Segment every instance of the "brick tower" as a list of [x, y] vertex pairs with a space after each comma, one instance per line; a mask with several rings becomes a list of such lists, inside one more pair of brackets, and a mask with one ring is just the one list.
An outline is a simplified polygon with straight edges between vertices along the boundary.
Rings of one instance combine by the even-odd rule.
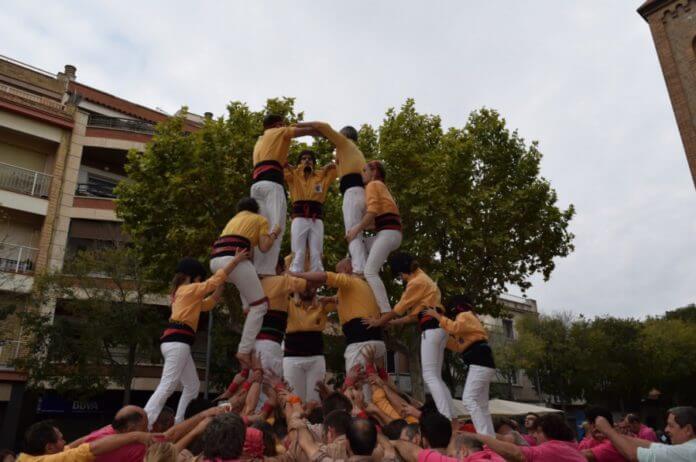
[[694, 183], [696, 184], [696, 0], [647, 0], [636, 10], [649, 24], [675, 115]]

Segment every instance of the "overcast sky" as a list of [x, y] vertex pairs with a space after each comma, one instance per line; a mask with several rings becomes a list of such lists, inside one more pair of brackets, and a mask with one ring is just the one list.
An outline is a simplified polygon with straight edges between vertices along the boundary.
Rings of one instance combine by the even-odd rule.
[[543, 153], [542, 172], [557, 190], [561, 207], [573, 202], [578, 212], [571, 227], [576, 236], [576, 253], [560, 261], [549, 282], [538, 280], [528, 293], [544, 312], [571, 310], [577, 313], [641, 316], [696, 302], [696, 196], [648, 26], [635, 10], [643, 0], [455, 1], [279, 1], [195, 2], [167, 1], [49, 2], [5, 0], [0, 15], [0, 53], [57, 73], [67, 63], [76, 65], [79, 81], [142, 104], [174, 112], [184, 103], [197, 113], [211, 111], [220, 116], [229, 100], [242, 100], [259, 109], [268, 96], [294, 96], [308, 119], [323, 119], [336, 124], [379, 123], [388, 107], [401, 105], [407, 97], [415, 98], [418, 111], [441, 114], [444, 126], [463, 126], [470, 111], [482, 106], [495, 107], [526, 140], [538, 140]]

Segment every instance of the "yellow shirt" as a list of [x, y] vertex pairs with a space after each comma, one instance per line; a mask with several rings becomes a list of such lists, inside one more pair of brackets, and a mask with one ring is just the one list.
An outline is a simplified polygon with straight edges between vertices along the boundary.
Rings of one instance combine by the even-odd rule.
[[380, 311], [376, 301], [372, 290], [365, 280], [357, 276], [341, 273], [327, 272], [327, 285], [338, 289], [337, 293], [338, 303], [337, 309], [340, 323], [344, 324], [353, 319], [357, 318], [380, 317]]
[[268, 221], [261, 215], [247, 211], [243, 211], [238, 213], [227, 223], [220, 236], [235, 235], [244, 237], [248, 239], [252, 248], [257, 246], [261, 236], [265, 235], [269, 233], [269, 228]]
[[307, 284], [306, 280], [288, 275], [280, 275], [276, 276], [265, 277], [261, 279], [261, 284], [265, 294], [269, 301], [270, 309], [277, 311], [288, 311], [289, 298], [293, 293], [302, 292], [306, 289]]
[[286, 333], [303, 332], [320, 332], [324, 330], [326, 326], [328, 313], [337, 310], [334, 305], [328, 304], [324, 306], [318, 303], [306, 306], [301, 303], [297, 303], [294, 299], [290, 299], [288, 306], [288, 320]]
[[265, 130], [262, 136], [259, 137], [255, 145], [253, 153], [253, 164], [255, 165], [264, 161], [278, 161], [283, 167], [287, 162], [288, 152], [295, 130], [293, 127], [279, 127]]
[[72, 449], [66, 449], [62, 452], [56, 454], [32, 456], [25, 453], [21, 453], [16, 462], [91, 462], [96, 458], [91, 452], [89, 442]]
[[348, 174], [355, 173], [361, 173], [366, 163], [364, 155], [353, 141], [332, 129], [330, 125], [322, 122], [316, 125], [316, 129], [332, 143], [336, 149], [336, 161], [338, 172], [338, 176], [342, 177]]
[[292, 201], [313, 201], [321, 203], [325, 201], [330, 185], [336, 178], [336, 168], [335, 164], [330, 164], [319, 170], [315, 170], [308, 178], [305, 177], [303, 167], [299, 166], [291, 169], [285, 169], [285, 180], [289, 188], [290, 194]]
[[393, 309], [396, 313], [402, 315], [408, 312], [410, 316], [415, 316], [427, 307], [442, 307], [440, 290], [435, 282], [424, 272], [418, 268], [408, 282], [400, 300]]
[[196, 332], [201, 312], [210, 311], [217, 302], [207, 295], [213, 292], [216, 288], [225, 283], [227, 275], [221, 268], [212, 276], [204, 282], [186, 284], [179, 287], [175, 293], [171, 308], [172, 312], [171, 319], [177, 322], [186, 324]]
[[459, 313], [456, 317], [454, 321], [444, 316], [440, 317], [440, 325], [449, 335], [447, 344], [447, 348], [453, 351], [462, 352], [469, 348], [473, 343], [480, 341], [488, 340], [487, 332], [482, 324], [476, 315], [470, 311]]
[[377, 216], [385, 214], [394, 214], [399, 215], [399, 210], [394, 199], [386, 185], [382, 181], [374, 180], [368, 183], [365, 188], [365, 193], [367, 212], [373, 213]]

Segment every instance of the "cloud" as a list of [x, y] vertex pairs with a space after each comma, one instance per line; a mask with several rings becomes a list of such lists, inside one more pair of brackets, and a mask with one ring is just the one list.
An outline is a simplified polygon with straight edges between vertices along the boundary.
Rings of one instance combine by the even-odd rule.
[[241, 100], [259, 108], [268, 96], [294, 96], [309, 118], [326, 119], [337, 124], [380, 123], [386, 109], [414, 96], [419, 111], [440, 114], [445, 125], [463, 126], [470, 111], [483, 105], [498, 109], [526, 140], [539, 140], [544, 157], [542, 171], [558, 191], [561, 205], [575, 204], [579, 213], [572, 226], [577, 237], [575, 254], [559, 262], [549, 282], [536, 281], [529, 293], [544, 311], [567, 309], [587, 314], [646, 315], [695, 301], [691, 275], [696, 271], [696, 218], [694, 189], [647, 24], [635, 11], [640, 2], [564, 2], [560, 9], [557, 1], [517, 2], [477, 2], [355, 1], [347, 3], [301, 1], [211, 2], [43, 2], [5, 1], [0, 23], [4, 38], [1, 53], [56, 72], [67, 63], [76, 64], [80, 81], [139, 103], [173, 112], [186, 103], [193, 111], [221, 114], [229, 100]]

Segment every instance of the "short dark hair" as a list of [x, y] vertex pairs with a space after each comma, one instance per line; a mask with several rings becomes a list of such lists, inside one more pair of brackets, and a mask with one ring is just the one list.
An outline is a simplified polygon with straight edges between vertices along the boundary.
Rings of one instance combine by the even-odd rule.
[[476, 452], [480, 452], [484, 449], [483, 444], [477, 439], [471, 436], [463, 434], [457, 434], [455, 441], [455, 445], [458, 450], [462, 448], [463, 446]]
[[227, 413], [215, 416], [210, 422], [203, 433], [203, 454], [205, 458], [210, 459], [220, 458], [221, 459], [238, 459], [242, 454], [246, 433], [246, 428], [242, 419], [237, 415], [233, 413]]
[[259, 430], [262, 432], [264, 448], [264, 457], [274, 457], [277, 455], [275, 439], [275, 434], [272, 426], [266, 421], [256, 422], [251, 425], [251, 427]]
[[438, 412], [432, 411], [422, 413], [419, 420], [421, 436], [426, 438], [429, 444], [433, 448], [442, 448], [447, 447], [452, 435], [452, 428], [451, 421], [446, 417]]
[[494, 429], [496, 433], [499, 433], [500, 429], [504, 426], [508, 426], [512, 429], [515, 429], [514, 428], [513, 424], [509, 418], [503, 417], [501, 417], [494, 420]]
[[214, 407], [213, 402], [207, 399], [203, 398], [197, 398], [190, 401], [185, 411], [184, 418], [187, 419], [201, 412]]
[[358, 131], [352, 126], [344, 126], [340, 131], [341, 134], [355, 142], [357, 142], [358, 138]]
[[377, 430], [375, 424], [370, 420], [362, 418], [357, 418], [352, 420], [347, 430], [346, 434], [351, 450], [353, 454], [367, 456], [372, 454], [375, 448], [377, 441]]
[[[460, 312], [464, 312], [471, 311], [475, 308], [472, 299], [466, 294], [458, 294], [450, 297], [446, 302], [446, 308], [451, 311]], [[528, 415], [532, 413], [528, 413]]]
[[54, 422], [49, 420], [43, 420], [45, 421], [38, 422], [30, 426], [25, 433], [25, 437], [24, 450], [27, 454], [36, 456], [44, 454], [46, 445], [59, 442]]
[[627, 422], [630, 423], [641, 423], [641, 420], [639, 416], [635, 414], [631, 413], [630, 413], [625, 416]]
[[414, 438], [416, 436], [420, 434], [420, 428], [419, 424], [415, 423], [411, 423], [411, 424], [406, 425], [402, 431], [405, 430], [409, 439], [410, 440]]
[[324, 417], [322, 425], [325, 432], [330, 428], [334, 429], [334, 432], [338, 435], [345, 435], [352, 420], [351, 415], [347, 412], [343, 410], [335, 410], [332, 411]]
[[408, 424], [406, 420], [402, 419], [395, 419], [390, 422], [382, 428], [383, 434], [390, 440], [399, 440], [402, 431]]
[[403, 252], [398, 252], [393, 254], [388, 258], [391, 271], [393, 276], [396, 276], [402, 273], [410, 274], [417, 270], [419, 266], [418, 263], [413, 255]]
[[324, 419], [324, 415], [323, 410], [321, 407], [316, 407], [311, 410], [311, 411], [307, 417], [307, 420], [312, 424], [318, 424], [322, 423]]
[[248, 211], [252, 213], [259, 213], [259, 205], [257, 201], [253, 198], [249, 197], [244, 197], [238, 201], [237, 206], [237, 212]]
[[377, 160], [374, 160], [367, 163], [368, 167], [373, 170], [377, 171], [376, 179], [380, 180], [381, 181], [385, 181], [386, 179], [386, 170], [382, 162], [381, 162]]
[[594, 424], [597, 417], [604, 417], [608, 421], [610, 425], [614, 426], [614, 421], [613, 417], [611, 413], [608, 409], [602, 407], [596, 406], [592, 406], [587, 408], [585, 412], [587, 421], [592, 424]]
[[305, 156], [309, 156], [314, 164], [316, 165], [316, 155], [314, 151], [308, 149], [304, 149], [306, 150], [301, 151], [298, 157], [298, 161], [302, 161], [300, 160]]
[[126, 431], [131, 424], [136, 424], [142, 421], [145, 417], [141, 412], [133, 411], [117, 418], [115, 417], [112, 422], [111, 426], [115, 431], [120, 432]]
[[566, 421], [565, 418], [558, 414], [547, 414], [539, 417], [537, 421], [537, 429], [541, 429], [548, 439], [564, 441], [574, 441], [575, 437], [573, 431]]
[[275, 125], [284, 121], [284, 119], [281, 115], [275, 114], [269, 114], [264, 117], [263, 122], [263, 126], [264, 130], [267, 129], [271, 128]]
[[323, 401], [322, 405], [325, 415], [327, 415], [335, 410], [342, 410], [351, 413], [353, 408], [352, 401], [344, 395], [339, 392], [331, 392]]
[[690, 424], [693, 432], [696, 433], [696, 408], [688, 406], [678, 406], [680, 407], [675, 407], [668, 410], [668, 414], [672, 414], [677, 424], [681, 427], [685, 427]]

